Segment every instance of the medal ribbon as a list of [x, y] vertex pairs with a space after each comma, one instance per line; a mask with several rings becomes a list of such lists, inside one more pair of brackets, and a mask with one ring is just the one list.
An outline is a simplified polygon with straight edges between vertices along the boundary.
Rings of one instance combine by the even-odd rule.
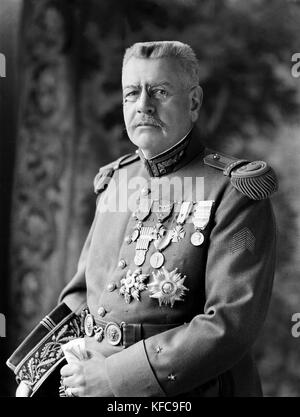
[[193, 206], [193, 203], [191, 202], [185, 201], [183, 202], [182, 202], [178, 216], [176, 222], [179, 224], [184, 224]]
[[209, 200], [205, 201], [198, 201], [195, 205], [195, 206], [193, 214], [193, 223], [196, 230], [200, 229], [203, 230], [207, 225], [209, 221], [212, 206], [214, 202], [213, 200]]
[[136, 216], [138, 220], [142, 221], [146, 219], [149, 216], [153, 202], [154, 201], [150, 198], [146, 197], [140, 197], [139, 204], [137, 209], [135, 213], [135, 217]]

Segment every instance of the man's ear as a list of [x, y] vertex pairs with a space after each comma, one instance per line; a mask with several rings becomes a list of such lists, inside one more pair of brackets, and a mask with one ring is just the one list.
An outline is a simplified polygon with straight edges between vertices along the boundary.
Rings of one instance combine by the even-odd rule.
[[190, 95], [190, 107], [192, 122], [195, 122], [198, 118], [200, 109], [202, 104], [203, 96], [203, 91], [201, 87], [202, 86], [196, 86], [191, 90]]

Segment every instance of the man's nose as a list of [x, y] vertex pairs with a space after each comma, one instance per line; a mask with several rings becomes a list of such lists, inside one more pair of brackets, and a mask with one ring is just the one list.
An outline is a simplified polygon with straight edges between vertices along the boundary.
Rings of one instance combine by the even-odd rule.
[[155, 111], [155, 107], [152, 100], [148, 93], [146, 89], [143, 89], [139, 97], [137, 105], [137, 109], [138, 113], [153, 114]]

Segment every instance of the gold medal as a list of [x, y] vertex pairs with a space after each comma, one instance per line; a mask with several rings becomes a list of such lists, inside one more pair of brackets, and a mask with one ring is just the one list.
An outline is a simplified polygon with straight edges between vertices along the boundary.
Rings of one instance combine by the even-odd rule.
[[157, 269], [161, 267], [164, 263], [165, 257], [164, 259], [164, 255], [160, 252], [158, 251], [154, 253], [153, 253], [151, 257], [150, 258], [150, 263], [153, 268]]
[[191, 239], [190, 239], [192, 244], [195, 246], [201, 246], [204, 241], [204, 236], [201, 232], [197, 230], [197, 231], [192, 234]]

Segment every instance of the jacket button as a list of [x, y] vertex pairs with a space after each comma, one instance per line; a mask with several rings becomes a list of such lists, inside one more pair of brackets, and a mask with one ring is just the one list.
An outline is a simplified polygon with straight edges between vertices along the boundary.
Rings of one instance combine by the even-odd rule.
[[116, 288], [116, 283], [114, 282], [110, 283], [107, 285], [107, 290], [111, 292], [115, 290]]
[[99, 308], [97, 312], [100, 317], [104, 317], [106, 313], [106, 311], [104, 307], [103, 306], [99, 307]]
[[132, 241], [131, 236], [126, 236], [124, 240], [126, 242], [124, 243], [130, 244]]
[[124, 269], [125, 268], [127, 264], [125, 260], [124, 259], [120, 259], [118, 265], [121, 269]]

